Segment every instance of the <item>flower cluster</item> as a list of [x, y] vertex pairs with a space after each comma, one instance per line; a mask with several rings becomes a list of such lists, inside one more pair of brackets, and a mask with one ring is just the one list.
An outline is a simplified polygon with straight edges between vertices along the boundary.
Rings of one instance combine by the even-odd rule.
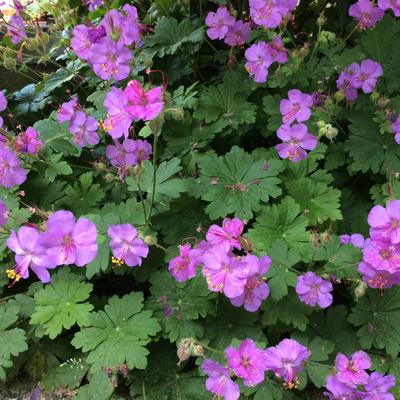
[[78, 103], [78, 99], [76, 97], [72, 97], [72, 99], [62, 104], [57, 115], [57, 119], [59, 123], [68, 122], [69, 130], [73, 136], [73, 141], [81, 147], [89, 145], [98, 145], [100, 138], [97, 132], [99, 125], [98, 121], [93, 117], [87, 114]]
[[206, 18], [205, 22], [208, 27], [207, 32], [208, 37], [213, 40], [220, 39], [220, 40], [224, 39], [225, 43], [230, 46], [239, 46], [244, 44], [250, 38], [251, 26], [249, 22], [244, 22], [240, 20], [236, 21], [234, 17], [230, 15], [229, 10], [225, 7], [219, 7], [216, 12], [209, 12]]
[[303, 369], [305, 363], [311, 355], [307, 348], [296, 341], [291, 339], [285, 339], [276, 346], [265, 349], [259, 349], [252, 339], [244, 339], [237, 349], [231, 346], [225, 349], [225, 354], [227, 361], [226, 367], [210, 359], [206, 359], [202, 364], [202, 369], [208, 376], [206, 383], [207, 390], [219, 397], [229, 400], [237, 400], [240, 395], [240, 391], [238, 383], [233, 380], [231, 376], [240, 378], [245, 386], [252, 387], [264, 381], [265, 377], [265, 372], [270, 371], [279, 379], [283, 379], [289, 387], [293, 387], [298, 384], [298, 375]]
[[150, 89], [146, 91], [138, 80], [131, 80], [124, 90], [114, 87], [107, 93], [104, 102], [104, 106], [107, 110], [107, 118], [104, 120], [103, 127], [110, 136], [115, 139], [125, 135], [126, 139], [129, 135], [129, 129], [133, 121], [138, 120], [149, 121], [155, 119], [162, 111], [164, 106], [163, 95], [163, 89], [161, 86]]
[[288, 91], [288, 99], [281, 100], [280, 105], [280, 111], [282, 115], [282, 119], [283, 125], [277, 130], [277, 136], [284, 142], [275, 146], [278, 153], [281, 158], [286, 158], [293, 162], [298, 162], [307, 157], [307, 150], [313, 150], [317, 145], [317, 138], [308, 132], [308, 128], [303, 122], [308, 120], [311, 116], [311, 108], [313, 105], [313, 99], [311, 95], [303, 93], [297, 89], [293, 89]]
[[392, 10], [395, 16], [398, 17], [400, 16], [400, 0], [378, 0], [377, 5], [375, 5], [373, 1], [369, 0], [358, 0], [355, 4], [351, 5], [349, 9], [349, 15], [354, 18], [357, 22], [357, 29], [362, 30], [374, 27], [384, 16], [386, 10]]
[[91, 221], [83, 217], [76, 219], [70, 211], [59, 210], [51, 214], [48, 219], [45, 232], [41, 232], [33, 226], [22, 226], [17, 232], [13, 231], [7, 240], [7, 245], [15, 254], [15, 265], [12, 270], [8, 270], [8, 274], [12, 279], [19, 278], [27, 279], [29, 276], [29, 270], [32, 270], [42, 282], [46, 283], [50, 281], [50, 275], [48, 270], [61, 265], [69, 265], [74, 264], [81, 268], [95, 259], [97, 252], [97, 232], [95, 224]]
[[288, 19], [290, 13], [297, 7], [298, 1], [296, 0], [249, 0], [250, 10], [250, 15], [254, 23], [267, 29], [271, 29], [276, 28], [282, 23], [284, 19]]
[[261, 41], [249, 47], [245, 52], [246, 63], [245, 66], [248, 72], [253, 78], [256, 83], [263, 83], [267, 81], [269, 67], [275, 62], [282, 64], [288, 62], [288, 54], [280, 37], [277, 36], [269, 43]]
[[344, 95], [347, 100], [352, 101], [356, 100], [358, 96], [358, 89], [360, 89], [367, 94], [372, 93], [377, 83], [378, 78], [383, 75], [383, 70], [380, 64], [372, 60], [366, 59], [361, 62], [361, 64], [355, 63], [350, 64], [344, 71], [342, 71], [337, 81], [337, 87]]
[[18, 134], [13, 144], [13, 148], [17, 151], [21, 153], [26, 153], [36, 155], [43, 146], [43, 142], [39, 138], [39, 132], [32, 127], [28, 127], [26, 130]]
[[357, 269], [362, 275], [363, 279], [370, 287], [382, 289], [391, 287], [400, 283], [400, 200], [393, 200], [388, 202], [386, 208], [379, 205], [373, 207], [369, 213], [368, 218], [368, 223], [370, 226], [370, 238], [365, 240], [363, 248], [363, 258]]
[[379, 399], [384, 400], [395, 400], [394, 396], [388, 391], [395, 386], [395, 377], [392, 375], [384, 375], [379, 372], [373, 372], [370, 375], [365, 371], [371, 367], [371, 360], [367, 353], [363, 351], [358, 351], [349, 357], [341, 353], [337, 354], [335, 362], [336, 373], [328, 376], [326, 384], [327, 391], [323, 394], [331, 400], [338, 400], [343, 399], [356, 400], [360, 399], [369, 400]]
[[92, 66], [93, 70], [101, 79], [106, 80], [114, 79], [116, 81], [124, 79], [130, 74], [130, 63], [132, 59], [131, 51], [129, 46], [139, 42], [140, 38], [141, 25], [138, 21], [138, 16], [137, 9], [133, 6], [127, 4], [122, 7], [124, 14], [115, 9], [107, 12], [101, 22], [96, 26], [88, 26], [81, 24], [76, 26], [73, 31], [71, 43], [72, 50], [76, 53], [78, 57], [87, 62]]
[[223, 292], [233, 305], [239, 307], [243, 305], [247, 311], [254, 312], [259, 309], [263, 300], [269, 296], [269, 287], [265, 281], [265, 277], [272, 260], [267, 256], [259, 257], [249, 254], [238, 256], [233, 253], [234, 250], [242, 250], [241, 237], [245, 224], [238, 218], [230, 219], [225, 217], [222, 226], [213, 225], [207, 230], [206, 241], [202, 241], [193, 249], [189, 243], [180, 247], [180, 255], [172, 259], [169, 264], [169, 272], [177, 281], [182, 282], [192, 278], [196, 275], [196, 267], [202, 264], [202, 274], [206, 279], [209, 289], [214, 292]]

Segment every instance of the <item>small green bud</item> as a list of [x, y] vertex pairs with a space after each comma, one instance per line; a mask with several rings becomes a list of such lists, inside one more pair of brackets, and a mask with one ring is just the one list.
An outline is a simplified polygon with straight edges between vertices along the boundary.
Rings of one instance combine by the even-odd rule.
[[144, 243], [151, 246], [152, 245], [156, 244], [156, 241], [154, 237], [150, 235], [146, 235], [143, 239]]
[[184, 118], [184, 111], [181, 107], [177, 107], [170, 110], [172, 116], [174, 120], [179, 121], [183, 120]]
[[371, 99], [374, 103], [378, 102], [379, 98], [379, 93], [375, 91], [374, 90], [371, 94]]
[[364, 296], [367, 288], [367, 284], [365, 283], [366, 282], [360, 281], [356, 288], [354, 290], [354, 294], [357, 299], [358, 299]]
[[16, 61], [14, 59], [10, 58], [5, 58], [3, 61], [4, 68], [8, 70], [12, 70], [15, 71], [16, 69]]
[[115, 176], [111, 173], [107, 173], [104, 177], [105, 181], [108, 183], [110, 183], [114, 181], [115, 180]]
[[318, 26], [322, 27], [324, 24], [325, 26], [325, 24], [327, 20], [325, 16], [323, 15], [325, 14], [322, 14], [318, 17], [317, 22], [317, 26]]
[[101, 162], [95, 162], [94, 164], [95, 168], [98, 172], [102, 172], [106, 170], [107, 167], [105, 163]]
[[338, 90], [340, 91], [337, 91], [334, 95], [334, 99], [335, 97], [336, 102], [339, 102], [345, 99], [345, 97], [342, 91]]

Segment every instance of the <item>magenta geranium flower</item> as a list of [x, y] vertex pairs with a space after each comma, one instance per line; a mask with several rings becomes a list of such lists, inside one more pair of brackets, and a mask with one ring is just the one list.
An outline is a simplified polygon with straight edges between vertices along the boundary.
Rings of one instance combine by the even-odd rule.
[[378, 6], [381, 10], [385, 11], [389, 9], [393, 11], [393, 12], [396, 17], [400, 17], [400, 0], [378, 0]]
[[87, 6], [89, 11], [93, 11], [98, 7], [102, 6], [103, 4], [103, 0], [83, 0], [83, 4]]
[[15, 15], [11, 16], [8, 22], [7, 29], [7, 35], [9, 35], [13, 44], [18, 44], [24, 40], [26, 37], [27, 39], [27, 34], [25, 30], [25, 26], [23, 18], [17, 14], [13, 14]]
[[224, 218], [221, 228], [219, 225], [211, 225], [207, 232], [206, 237], [207, 241], [213, 245], [218, 246], [222, 246], [227, 252], [234, 248], [240, 250], [241, 248], [240, 238], [243, 232], [244, 227], [244, 223], [240, 219], [236, 218], [231, 219], [229, 218]]
[[88, 145], [94, 145], [99, 144], [100, 138], [97, 132], [99, 125], [97, 120], [93, 116], [88, 116], [85, 112], [81, 111], [77, 111], [73, 119], [70, 124], [69, 129], [74, 137], [74, 142], [78, 144], [80, 147], [84, 147]]
[[368, 381], [364, 388], [366, 392], [362, 394], [362, 400], [396, 400], [393, 394], [389, 393], [390, 389], [396, 386], [396, 380], [395, 376], [391, 375], [386, 375], [386, 376], [379, 372], [374, 372], [368, 377]]
[[127, 78], [130, 72], [130, 64], [132, 57], [130, 50], [122, 45], [114, 42], [110, 39], [106, 37], [101, 40], [100, 42], [93, 45], [90, 51], [89, 59], [92, 63], [94, 72], [103, 80], [108, 80], [113, 79], [117, 81]]
[[196, 267], [199, 265], [200, 261], [199, 253], [196, 249], [192, 249], [190, 244], [187, 244], [180, 246], [179, 245], [180, 255], [172, 259], [169, 263], [169, 271], [176, 281], [183, 282], [193, 278], [196, 274]]
[[379, 205], [373, 207], [370, 211], [368, 217], [368, 223], [371, 227], [370, 232], [371, 238], [376, 239], [388, 240], [394, 244], [400, 244], [400, 200], [393, 200], [388, 202], [386, 208]]
[[381, 9], [374, 5], [372, 1], [368, 0], [358, 0], [355, 4], [351, 5], [349, 9], [349, 15], [355, 19], [359, 23], [357, 25], [360, 30], [370, 28], [372, 27], [384, 17], [384, 13]]
[[142, 263], [142, 259], [148, 256], [149, 248], [139, 236], [136, 228], [129, 224], [120, 224], [118, 225], [109, 225], [108, 234], [111, 239], [110, 246], [113, 254], [117, 259], [122, 261], [127, 265], [131, 267], [136, 266], [140, 266]]
[[364, 93], [371, 93], [374, 89], [377, 83], [377, 79], [383, 75], [383, 70], [380, 64], [372, 60], [367, 59], [362, 61], [360, 65], [358, 64], [352, 64], [348, 67], [352, 69], [352, 74], [350, 80], [351, 84], [356, 88], [361, 88]]
[[33, 271], [40, 280], [44, 283], [50, 282], [51, 278], [48, 269], [52, 269], [56, 267], [56, 264], [53, 258], [47, 253], [47, 249], [41, 242], [41, 235], [35, 228], [22, 226], [17, 233], [13, 230], [7, 241], [7, 247], [15, 253], [15, 258], [16, 264], [13, 269], [14, 274], [9, 274], [17, 280], [21, 277], [26, 280], [29, 276], [29, 268]]
[[307, 157], [307, 150], [313, 150], [317, 145], [317, 138], [309, 133], [306, 125], [301, 123], [299, 124], [295, 124], [291, 126], [287, 125], [283, 125], [278, 129], [277, 134], [278, 138], [282, 140], [284, 143], [276, 145], [275, 148], [281, 158], [287, 158], [293, 162], [298, 162]]
[[354, 233], [356, 234], [346, 235], [348, 234], [342, 235], [340, 235], [339, 239], [341, 244], [351, 244], [355, 247], [362, 249], [364, 245], [365, 240], [363, 235], [362, 235], [358, 233]]
[[397, 144], [400, 144], [400, 113], [397, 118], [391, 125], [392, 130], [395, 134], [394, 138]]
[[329, 375], [326, 384], [326, 388], [329, 392], [323, 392], [324, 396], [327, 396], [329, 400], [360, 400], [359, 392], [345, 384], [339, 381], [335, 375]]
[[47, 230], [43, 233], [41, 237], [43, 245], [47, 247], [47, 251], [57, 265], [69, 265], [74, 264], [81, 267], [93, 261], [96, 257], [98, 248], [97, 241], [97, 234], [96, 225], [91, 221], [81, 216], [77, 221], [72, 213], [73, 212], [60, 210], [52, 213], [49, 217], [47, 223]]
[[124, 91], [113, 86], [107, 94], [103, 104], [107, 111], [107, 118], [104, 120], [103, 127], [108, 134], [113, 138], [116, 139], [122, 136], [128, 137], [129, 133], [129, 129], [134, 119], [128, 112], [126, 108], [128, 104], [128, 99], [124, 92]]
[[266, 370], [272, 371], [277, 377], [282, 379], [288, 383], [295, 383], [297, 379], [297, 375], [304, 369], [304, 365], [310, 356], [311, 354], [307, 348], [295, 340], [291, 339], [283, 339], [277, 346], [268, 348], [265, 352], [265, 356]]
[[6, 111], [7, 105], [8, 103], [6, 98], [3, 92], [1, 90], [0, 92], [0, 112], [4, 111], [5, 109]]
[[218, 363], [210, 359], [205, 359], [202, 364], [201, 367], [203, 370], [209, 377], [206, 381], [206, 387], [208, 391], [226, 400], [235, 400], [239, 399], [240, 394], [240, 390], [238, 384], [233, 381], [230, 376], [230, 370], [227, 368], [222, 366]]
[[339, 381], [347, 385], [352, 387], [356, 387], [359, 385], [365, 385], [368, 381], [368, 374], [365, 370], [371, 368], [371, 360], [367, 353], [363, 351], [356, 351], [352, 356], [348, 357], [342, 353], [338, 353], [335, 360], [335, 364], [337, 373], [336, 376]]
[[27, 173], [20, 165], [20, 161], [16, 154], [8, 149], [4, 147], [0, 146], [0, 186], [8, 188], [18, 185], [22, 184], [26, 179]]
[[209, 12], [205, 20], [205, 24], [208, 26], [207, 33], [208, 37], [213, 40], [218, 39], [224, 39], [228, 31], [229, 27], [235, 25], [235, 18], [231, 15], [226, 7], [219, 7], [216, 12]]
[[384, 270], [389, 272], [394, 273], [400, 270], [400, 245], [394, 245], [389, 242], [384, 241], [380, 240], [367, 240], [364, 245], [363, 250], [363, 261], [364, 261], [372, 265], [375, 269], [380, 271]]
[[313, 273], [314, 272], [309, 271], [304, 275], [300, 275], [297, 280], [296, 288], [295, 289], [299, 297], [300, 301], [310, 306], [315, 306], [318, 304], [322, 308], [328, 307], [332, 304], [333, 298], [331, 293], [333, 290], [332, 284]]
[[0, 226], [4, 225], [7, 223], [9, 214], [7, 206], [1, 199], [0, 202]]
[[400, 285], [400, 271], [395, 272], [391, 272], [384, 270], [378, 270], [370, 264], [366, 262], [362, 261], [358, 266], [358, 270], [362, 276], [363, 280], [369, 287], [382, 290], [383, 289], [390, 288], [395, 285]]
[[266, 367], [265, 362], [265, 351], [258, 348], [253, 340], [249, 339], [245, 339], [240, 345], [238, 349], [231, 346], [225, 349], [225, 353], [229, 367], [234, 371], [235, 375], [243, 380], [243, 384], [250, 387], [255, 386], [264, 380]]
[[118, 10], [112, 9], [106, 13], [103, 19], [100, 24], [105, 30], [109, 38], [116, 42], [120, 45], [128, 46], [135, 42], [139, 40], [140, 36], [140, 30], [136, 21], [137, 17], [136, 19], [132, 18], [132, 13], [130, 9], [129, 10], [130, 14], [129, 19], [125, 15], [121, 14]]
[[313, 105], [313, 100], [311, 95], [303, 93], [300, 90], [294, 89], [288, 91], [288, 99], [281, 100], [280, 105], [280, 111], [283, 117], [282, 120], [284, 124], [290, 124], [295, 121], [300, 122], [306, 121], [310, 118], [311, 114], [311, 108]]
[[235, 22], [232, 26], [229, 26], [228, 31], [224, 40], [227, 45], [232, 46], [238, 46], [242, 45], [249, 39], [250, 35], [251, 27], [250, 23], [239, 20]]
[[297, 6], [297, 2], [293, 1], [277, 0], [249, 0], [250, 8], [250, 15], [252, 19], [255, 24], [260, 25], [268, 29], [272, 29], [278, 27], [281, 23], [284, 17]]
[[128, 84], [124, 92], [128, 100], [128, 103], [126, 109], [133, 119], [141, 119], [144, 121], [154, 120], [161, 112], [164, 106], [163, 95], [163, 90], [161, 86], [145, 91], [139, 80], [131, 80]]
[[247, 278], [253, 274], [254, 272], [250, 270], [251, 265], [238, 259], [232, 255], [226, 253], [222, 247], [215, 247], [205, 253], [202, 259], [204, 264], [202, 272], [206, 279], [210, 290], [216, 292], [222, 292], [229, 298], [234, 298], [242, 295], [246, 284]]
[[245, 52], [245, 57], [247, 61], [245, 65], [246, 69], [253, 78], [255, 82], [261, 83], [266, 82], [268, 75], [268, 69], [274, 61], [271, 56], [269, 47], [266, 42], [261, 41], [256, 44], [254, 44], [248, 48]]
[[271, 58], [273, 62], [277, 62], [281, 64], [286, 63], [288, 60], [288, 55], [287, 51], [284, 46], [284, 45], [280, 36], [275, 36], [272, 41], [267, 44], [267, 49], [270, 54]]
[[[336, 82], [337, 86], [338, 89], [344, 94], [345, 98], [349, 101], [354, 101], [358, 98], [358, 93], [357, 88], [354, 87], [352, 83], [352, 76], [353, 72], [350, 68], [351, 66], [344, 71], [342, 71], [339, 77]], [[354, 65], [358, 65], [356, 64], [351, 64]]]
[[38, 138], [40, 133], [31, 127], [27, 127], [26, 131], [20, 133], [17, 137], [13, 145], [16, 150], [21, 153], [26, 153], [34, 155], [37, 154], [43, 145], [43, 141]]
[[57, 120], [60, 124], [67, 121], [68, 122], [72, 121], [75, 116], [76, 112], [79, 110], [79, 106], [77, 97], [73, 96], [68, 102], [64, 102], [59, 109], [57, 113]]
[[243, 294], [237, 297], [229, 299], [232, 304], [237, 307], [244, 305], [245, 309], [250, 312], [254, 312], [258, 310], [262, 303], [269, 295], [269, 287], [265, 280], [265, 275], [267, 272], [272, 261], [269, 256], [264, 256], [260, 259], [253, 255], [248, 255], [243, 257], [242, 261], [249, 263], [251, 271], [252, 270], [256, 272], [248, 277], [245, 285]]
[[71, 47], [74, 52], [77, 56], [83, 60], [88, 60], [90, 56], [91, 52], [90, 51], [93, 45], [93, 43], [89, 36], [89, 31], [90, 29], [86, 26], [81, 24], [75, 26], [72, 32]]
[[126, 139], [121, 143], [114, 139], [114, 145], [108, 145], [106, 148], [106, 156], [110, 161], [112, 165], [118, 168], [121, 167], [132, 166], [136, 164], [136, 160], [135, 149], [136, 151], [135, 141], [131, 139]]

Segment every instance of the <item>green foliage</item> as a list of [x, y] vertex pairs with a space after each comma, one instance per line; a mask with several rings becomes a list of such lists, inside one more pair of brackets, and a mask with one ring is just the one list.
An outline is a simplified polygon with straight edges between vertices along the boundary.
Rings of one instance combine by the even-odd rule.
[[88, 315], [87, 326], [75, 334], [72, 344], [75, 348], [82, 348], [82, 352], [89, 352], [87, 360], [94, 372], [100, 370], [104, 367], [114, 367], [126, 363], [130, 369], [136, 368], [141, 369], [145, 369], [147, 365], [147, 356], [149, 353], [145, 346], [151, 341], [150, 337], [155, 335], [160, 329], [160, 327], [150, 310], [143, 310], [143, 294], [139, 292], [126, 295], [121, 298], [114, 296], [110, 298], [103, 311], [94, 312]]
[[270, 196], [275, 198], [281, 194], [280, 181], [277, 177], [282, 168], [282, 162], [275, 160], [271, 160], [266, 167], [264, 160], [259, 160], [235, 146], [229, 153], [219, 157], [214, 154], [205, 155], [199, 163], [201, 175], [196, 181], [193, 188], [200, 197], [210, 203], [205, 209], [211, 220], [231, 214], [247, 220], [253, 217], [253, 211], [259, 211], [263, 202], [267, 202]]
[[67, 269], [62, 269], [53, 276], [52, 283], [37, 291], [34, 296], [35, 300], [35, 310], [31, 317], [30, 323], [36, 325], [40, 325], [45, 328], [45, 332], [52, 340], [61, 333], [63, 329], [70, 329], [73, 325], [77, 324], [81, 327], [89, 324], [89, 316], [94, 307], [91, 304], [84, 301], [88, 299], [93, 288], [92, 284], [82, 282], [79, 276], [71, 272]]

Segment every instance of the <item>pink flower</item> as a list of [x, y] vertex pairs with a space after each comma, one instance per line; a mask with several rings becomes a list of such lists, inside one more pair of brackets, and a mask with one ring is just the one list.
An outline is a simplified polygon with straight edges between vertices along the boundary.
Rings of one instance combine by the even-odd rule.
[[326, 281], [313, 273], [314, 272], [309, 271], [304, 275], [299, 276], [297, 280], [296, 291], [299, 297], [300, 301], [310, 306], [316, 306], [317, 304], [322, 308], [327, 308], [332, 304], [333, 298], [331, 293], [333, 290], [332, 284], [328, 281]]
[[400, 113], [397, 118], [391, 125], [392, 130], [395, 134], [395, 137], [394, 137], [397, 144], [400, 144]]
[[283, 116], [282, 120], [284, 124], [290, 124], [295, 121], [300, 122], [306, 121], [310, 118], [311, 114], [311, 109], [310, 109], [313, 105], [313, 100], [311, 95], [305, 94], [300, 91], [301, 90], [293, 89], [288, 91], [288, 100], [284, 99], [280, 101], [280, 111]]
[[114, 139], [114, 145], [108, 145], [106, 148], [106, 155], [109, 160], [113, 166], [118, 167], [123, 167], [132, 166], [137, 164], [137, 160], [135, 152], [137, 147], [134, 140], [127, 138], [121, 143]]
[[195, 249], [191, 249], [191, 245], [188, 243], [179, 247], [180, 255], [172, 259], [169, 263], [169, 271], [176, 281], [180, 282], [184, 282], [195, 277], [196, 273], [196, 267], [200, 264], [199, 252]]
[[362, 249], [363, 248], [365, 239], [364, 239], [363, 235], [356, 233], [351, 235], [344, 234], [346, 235], [340, 235], [339, 239], [341, 244], [351, 244], [355, 247]]
[[352, 64], [344, 71], [342, 71], [339, 77], [336, 82], [337, 86], [338, 89], [344, 94], [345, 98], [349, 101], [354, 101], [358, 98], [358, 93], [357, 88], [354, 87], [351, 81], [352, 81], [352, 76], [353, 72], [351, 69], [352, 66], [357, 66], [357, 64]]
[[59, 109], [57, 113], [57, 120], [60, 124], [66, 121], [70, 122], [75, 116], [75, 115], [79, 108], [78, 100], [76, 96], [73, 96], [70, 101], [66, 102], [63, 103]]
[[69, 127], [70, 132], [74, 135], [74, 142], [78, 144], [80, 147], [84, 147], [87, 145], [94, 145], [99, 144], [100, 138], [97, 132], [98, 126], [98, 122], [94, 117], [86, 115], [86, 113], [82, 111], [77, 111], [74, 118], [71, 123]]
[[336, 376], [339, 381], [351, 387], [356, 387], [359, 385], [367, 384], [368, 380], [368, 374], [365, 370], [371, 368], [371, 362], [370, 358], [366, 352], [362, 351], [357, 351], [349, 358], [342, 353], [338, 353], [336, 357], [335, 364], [337, 372]]
[[226, 400], [238, 400], [240, 395], [240, 390], [238, 384], [233, 381], [230, 377], [230, 370], [222, 366], [216, 362], [210, 359], [203, 360], [201, 367], [203, 370], [209, 377], [206, 381], [206, 387], [208, 391], [216, 395], [216, 396], [224, 398]]
[[253, 265], [249, 268], [254, 271], [254, 274], [248, 277], [245, 285], [243, 294], [237, 297], [230, 299], [231, 304], [237, 307], [244, 305], [245, 309], [250, 312], [254, 312], [258, 310], [262, 303], [269, 295], [269, 289], [268, 285], [265, 281], [265, 277], [263, 277], [267, 272], [272, 261], [269, 256], [264, 256], [260, 259], [253, 255], [247, 255], [242, 258], [243, 261]]
[[336, 376], [330, 374], [327, 379], [326, 388], [329, 392], [324, 392], [324, 396], [327, 396], [329, 400], [360, 400], [359, 394], [356, 390], [343, 383], [338, 380]]
[[266, 82], [268, 75], [268, 69], [274, 61], [270, 53], [269, 48], [266, 42], [261, 41], [256, 44], [254, 44], [248, 48], [245, 52], [245, 57], [247, 61], [245, 66], [250, 75], [254, 77], [254, 81], [260, 83]]
[[366, 385], [365, 386], [366, 393], [362, 395], [362, 400], [395, 400], [395, 396], [387, 391], [392, 388], [396, 386], [396, 380], [395, 376], [391, 375], [386, 375], [386, 376], [379, 372], [373, 372], [369, 377]]
[[127, 138], [129, 134], [129, 129], [132, 123], [134, 118], [130, 115], [126, 109], [128, 102], [128, 98], [122, 90], [117, 88], [113, 86], [107, 94], [104, 101], [103, 105], [107, 110], [108, 115], [103, 124], [103, 128], [111, 137], [115, 139], [124, 136]]
[[229, 298], [234, 298], [242, 295], [246, 284], [247, 278], [255, 272], [251, 270], [249, 264], [238, 259], [233, 256], [226, 253], [222, 247], [215, 247], [205, 253], [202, 259], [204, 264], [202, 272], [206, 279], [210, 290], [214, 292], [222, 292]]
[[241, 21], [236, 21], [233, 25], [228, 27], [228, 31], [224, 40], [227, 45], [232, 46], [237, 46], [242, 45], [249, 39], [250, 35], [251, 28], [250, 23]]
[[129, 49], [120, 44], [117, 44], [108, 38], [103, 38], [100, 42], [93, 45], [90, 52], [89, 59], [92, 63], [94, 72], [103, 80], [108, 80], [113, 79], [117, 81], [127, 78], [130, 72], [130, 64], [132, 57]]
[[378, 270], [368, 263], [363, 261], [358, 266], [358, 270], [362, 276], [363, 280], [369, 287], [382, 290], [383, 289], [390, 288], [395, 285], [400, 285], [400, 271], [395, 272], [391, 272], [384, 270]]
[[39, 133], [38, 131], [31, 127], [27, 127], [26, 131], [20, 133], [17, 137], [13, 145], [16, 150], [21, 153], [26, 153], [36, 155], [43, 146], [43, 141], [38, 139]]
[[307, 157], [307, 150], [313, 150], [317, 145], [317, 138], [314, 136], [308, 133], [308, 127], [301, 123], [299, 124], [295, 124], [291, 126], [287, 125], [283, 125], [278, 129], [277, 134], [278, 138], [282, 140], [284, 143], [276, 145], [275, 147], [281, 158], [287, 158], [291, 161], [296, 163]]
[[5, 203], [1, 200], [0, 201], [0, 226], [2, 226], [6, 224], [8, 220], [9, 214], [8, 209]]
[[400, 246], [389, 243], [379, 240], [367, 240], [363, 248], [363, 261], [364, 261], [372, 265], [375, 269], [380, 271], [384, 270], [389, 272], [394, 273], [400, 270]]
[[87, 6], [89, 11], [93, 11], [98, 7], [102, 6], [103, 2], [103, 0], [83, 0], [83, 4]]
[[355, 4], [351, 5], [349, 9], [349, 15], [358, 21], [358, 29], [362, 30], [363, 29], [371, 28], [384, 17], [384, 11], [377, 7], [369, 0], [358, 0]]
[[236, 376], [242, 379], [245, 386], [253, 387], [264, 380], [266, 367], [265, 362], [265, 352], [257, 347], [253, 340], [249, 339], [245, 339], [240, 345], [238, 349], [230, 346], [224, 351], [228, 362], [228, 366], [233, 370]]
[[206, 237], [207, 241], [213, 245], [218, 246], [222, 246], [225, 250], [227, 252], [234, 248], [240, 250], [241, 248], [240, 238], [243, 232], [244, 227], [244, 223], [240, 219], [236, 218], [231, 219], [225, 218], [222, 223], [222, 227], [215, 225], [211, 225], [207, 232]]
[[26, 38], [27, 36], [25, 29], [25, 26], [23, 18], [17, 14], [15, 14], [9, 19], [7, 27], [7, 33], [11, 38], [12, 43], [14, 44], [18, 44]]
[[272, 371], [277, 377], [282, 379], [288, 383], [293, 383], [297, 381], [297, 376], [304, 368], [304, 363], [307, 361], [311, 354], [306, 347], [295, 340], [291, 339], [283, 339], [277, 346], [268, 348], [265, 352], [265, 360], [266, 370]]
[[138, 237], [138, 232], [131, 224], [120, 224], [118, 225], [109, 225], [108, 234], [111, 239], [110, 246], [114, 256], [119, 260], [123, 261], [127, 265], [131, 267], [136, 266], [140, 266], [142, 263], [142, 259], [148, 256], [149, 248], [142, 239]]
[[293, 1], [277, 0], [250, 0], [250, 15], [252, 19], [255, 24], [260, 25], [268, 29], [275, 28], [279, 26], [285, 16], [297, 6], [297, 2]]
[[48, 269], [52, 269], [56, 267], [54, 260], [47, 252], [47, 250], [41, 242], [41, 236], [35, 228], [22, 226], [17, 233], [13, 230], [7, 241], [7, 247], [16, 253], [15, 258], [16, 264], [13, 269], [14, 273], [8, 274], [11, 276], [17, 281], [21, 277], [26, 280], [29, 276], [29, 268], [33, 271], [40, 280], [44, 283], [50, 282], [51, 278]]
[[97, 242], [97, 234], [96, 225], [91, 221], [83, 217], [76, 220], [73, 214], [69, 211], [60, 210], [52, 213], [49, 217], [47, 223], [47, 229], [42, 235], [42, 244], [48, 248], [47, 252], [58, 265], [69, 265], [74, 264], [81, 267], [93, 261], [97, 254], [98, 247]]
[[208, 37], [213, 40], [218, 39], [224, 39], [228, 31], [229, 27], [234, 25], [236, 19], [230, 15], [228, 9], [225, 7], [219, 7], [216, 12], [209, 12], [205, 20], [206, 25], [208, 26], [207, 33]]
[[18, 185], [22, 184], [26, 179], [27, 173], [20, 165], [20, 161], [16, 154], [4, 147], [0, 146], [0, 186], [8, 188]]
[[89, 28], [84, 25], [80, 24], [75, 26], [72, 32], [71, 47], [74, 52], [77, 56], [83, 60], [88, 60], [90, 56], [90, 51], [94, 43], [90, 40], [89, 33]]
[[288, 55], [281, 38], [280, 36], [275, 36], [271, 42], [267, 44], [267, 49], [270, 54], [271, 58], [273, 62], [277, 62], [281, 64], [286, 63], [288, 60]]
[[7, 103], [7, 99], [2, 91], [0, 91], [0, 112], [4, 111], [5, 110], [6, 110], [8, 102]]
[[351, 84], [356, 88], [361, 88], [364, 93], [371, 93], [374, 89], [377, 83], [377, 79], [383, 75], [383, 70], [380, 64], [372, 60], [367, 59], [362, 61], [361, 65], [357, 64], [352, 64], [348, 67], [352, 69], [352, 74], [350, 80]]
[[161, 112], [164, 106], [163, 95], [163, 90], [161, 86], [145, 91], [139, 80], [131, 80], [128, 84], [124, 92], [128, 100], [128, 103], [126, 109], [133, 119], [141, 119], [144, 121], [154, 120]]
[[386, 208], [379, 205], [373, 207], [370, 211], [368, 217], [368, 223], [371, 227], [370, 234], [373, 239], [389, 240], [393, 244], [400, 244], [400, 200], [393, 200], [388, 202]]
[[381, 10], [385, 11], [389, 9], [391, 9], [396, 17], [400, 17], [400, 0], [378, 0], [378, 6]]

